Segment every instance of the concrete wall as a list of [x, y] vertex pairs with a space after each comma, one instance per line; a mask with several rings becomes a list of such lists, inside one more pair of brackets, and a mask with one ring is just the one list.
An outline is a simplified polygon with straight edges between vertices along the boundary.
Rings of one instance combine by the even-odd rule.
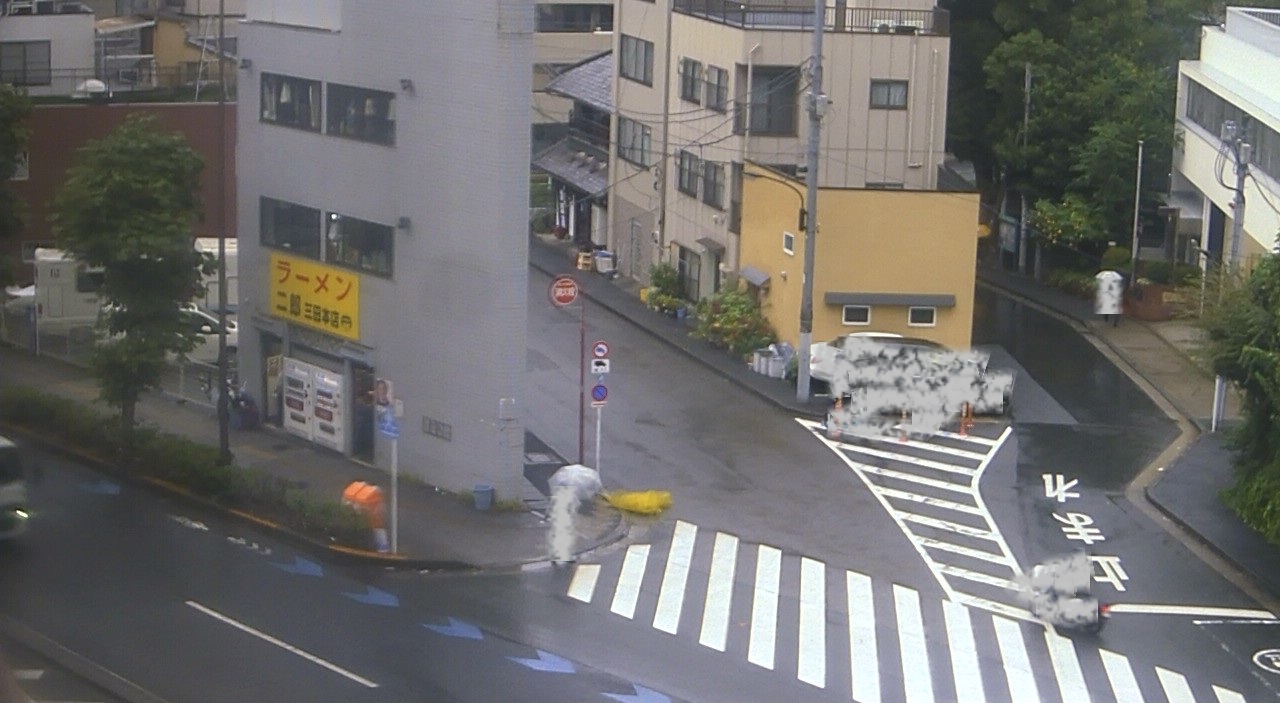
[[50, 41], [51, 85], [44, 86], [36, 85], [23, 87], [33, 97], [45, 96], [69, 95], [81, 81], [94, 77], [95, 55], [95, 44], [94, 15], [87, 14], [9, 16], [0, 21], [0, 42]]

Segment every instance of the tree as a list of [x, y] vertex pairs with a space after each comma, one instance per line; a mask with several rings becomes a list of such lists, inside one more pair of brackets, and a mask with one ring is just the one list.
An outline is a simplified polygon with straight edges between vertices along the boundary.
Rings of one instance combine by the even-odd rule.
[[[26, 149], [29, 131], [25, 123], [31, 112], [30, 103], [26, 96], [15, 89], [12, 85], [0, 83], [0, 240], [6, 240], [16, 236], [23, 226], [23, 205], [7, 184], [15, 174]], [[0, 285], [12, 283], [12, 262], [6, 260], [0, 267]]]
[[170, 354], [184, 354], [193, 348], [198, 333], [185, 322], [181, 306], [203, 292], [202, 276], [213, 272], [213, 260], [194, 250], [191, 229], [203, 211], [197, 195], [203, 160], [180, 135], [164, 131], [153, 116], [134, 115], [113, 133], [82, 148], [52, 204], [52, 223], [63, 246], [86, 266], [102, 268], [104, 277], [100, 291], [104, 306], [104, 326], [91, 361], [105, 401], [119, 408], [126, 432], [134, 427], [136, 403], [144, 391], [157, 385]]

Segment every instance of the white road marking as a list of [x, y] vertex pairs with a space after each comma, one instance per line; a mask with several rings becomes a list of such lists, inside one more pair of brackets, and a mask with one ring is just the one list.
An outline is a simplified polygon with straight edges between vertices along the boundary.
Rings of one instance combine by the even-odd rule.
[[949, 473], [972, 477], [975, 473], [976, 469], [916, 457], [911, 455], [903, 454], [854, 445], [833, 444], [833, 448], [842, 448], [846, 451], [923, 467]]
[[994, 615], [992, 619], [1012, 699], [1021, 703], [1039, 703], [1040, 698], [1019, 623]]
[[857, 701], [877, 701], [881, 699], [876, 631], [871, 578], [863, 574], [846, 571], [847, 608], [850, 646], [850, 669], [852, 698]]
[[993, 440], [988, 438], [970, 434], [964, 435], [947, 431], [939, 431], [932, 433], [937, 436], [955, 440], [959, 440], [981, 445], [990, 446], [997, 446], [1000, 440]]
[[928, 661], [928, 655], [920, 606], [919, 595], [916, 591], [894, 584], [893, 589], [897, 626], [899, 633], [900, 660], [903, 674], [906, 703], [933, 703], [934, 694]]
[[1155, 669], [1162, 688], [1169, 703], [1196, 703], [1195, 698], [1184, 676], [1178, 673], [1157, 666]]
[[1239, 693], [1214, 685], [1212, 689], [1219, 703], [1246, 703], [1245, 698]]
[[1028, 610], [963, 593], [957, 593], [954, 599], [958, 602], [979, 609], [1006, 616], [1010, 618], [1038, 622], [1036, 618], [1032, 616]]
[[938, 565], [937, 569], [940, 573], [974, 582], [981, 583], [1013, 591], [1019, 591], [1018, 585], [1013, 581], [947, 564]]
[[972, 558], [1012, 568], [1003, 555], [984, 551], [966, 546], [929, 538], [920, 538], [921, 544], [927, 548], [943, 550], [966, 556]]
[[1045, 629], [1045, 637], [1063, 703], [1090, 703], [1091, 699], [1073, 642], [1059, 635], [1051, 629]]
[[943, 600], [943, 605], [948, 643], [956, 691], [956, 703], [985, 703], [987, 699], [982, 680], [981, 671], [968, 608], [950, 600]]
[[869, 473], [891, 479], [923, 485], [942, 490], [946, 490], [966, 494], [971, 494], [971, 486], [967, 483], [958, 483], [927, 477], [886, 468], [868, 465], [863, 465], [863, 470]]
[[801, 572], [797, 678], [819, 688], [825, 688], [826, 656], [825, 616], [826, 612], [825, 566], [822, 562], [807, 558], [801, 559]]
[[985, 516], [985, 512], [979, 508], [969, 505], [900, 490], [883, 487], [879, 487], [878, 490], [886, 497], [914, 502], [972, 515]]
[[1140, 604], [1118, 603], [1111, 606], [1111, 613], [1129, 613], [1175, 615], [1211, 617], [1233, 617], [1269, 620], [1277, 620], [1276, 616], [1269, 611], [1265, 610], [1221, 607], [1209, 607], [1151, 604]]
[[699, 643], [721, 652], [725, 652], [739, 539], [735, 536], [721, 532], [717, 532], [714, 545]]
[[748, 661], [759, 666], [772, 670], [774, 666], [775, 645], [781, 569], [781, 551], [776, 548], [765, 545], [759, 545], [757, 558], [752, 615], [748, 654]]
[[629, 619], [633, 618], [644, 573], [645, 565], [649, 556], [650, 544], [637, 544], [628, 547], [624, 560], [618, 584], [615, 590], [611, 611]]
[[697, 529], [693, 524], [681, 520], [677, 521], [665, 568], [653, 624], [654, 628], [672, 634], [677, 633]]
[[41, 679], [45, 671], [40, 669], [20, 669], [12, 671], [18, 681], [35, 681]]
[[1144, 699], [1128, 661], [1127, 657], [1108, 650], [1099, 648], [1099, 653], [1117, 703], [1144, 703]]
[[575, 567], [575, 571], [569, 586], [567, 596], [585, 603], [591, 603], [601, 569], [600, 564], [583, 564]]
[[362, 685], [369, 688], [377, 688], [378, 684], [303, 650], [220, 613], [197, 602], [189, 600], [185, 603], [196, 610], [278, 647]]
[[[889, 437], [876, 436], [865, 438], [871, 441], [886, 443], [892, 443], [897, 446], [903, 446], [921, 449], [940, 454], [944, 454], [979, 461], [986, 457], [986, 452], [975, 452], [938, 444], [909, 439], [906, 443], [898, 439]], [[847, 447], [857, 448], [858, 445], [850, 445], [842, 443], [842, 448]]]
[[996, 534], [988, 530], [972, 527], [949, 521], [939, 519], [902, 510], [896, 510], [902, 520], [946, 531], [955, 532], [962, 535], [995, 541], [1000, 539]]

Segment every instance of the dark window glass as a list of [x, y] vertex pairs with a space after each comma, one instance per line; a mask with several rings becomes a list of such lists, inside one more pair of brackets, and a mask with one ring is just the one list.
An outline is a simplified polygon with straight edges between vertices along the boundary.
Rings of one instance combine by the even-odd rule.
[[327, 130], [329, 134], [389, 145], [395, 143], [395, 132], [394, 93], [386, 92], [330, 83], [328, 87], [327, 110]]
[[46, 86], [51, 84], [50, 41], [29, 41], [27, 42], [0, 42], [0, 83], [8, 83], [18, 86]]
[[872, 80], [870, 86], [870, 109], [906, 109], [908, 97], [908, 82], [901, 80]]
[[680, 98], [686, 102], [701, 103], [703, 95], [702, 62], [687, 58], [682, 58], [679, 64]]
[[261, 121], [319, 132], [321, 128], [321, 83], [318, 81], [267, 73], [263, 73], [261, 79]]
[[710, 65], [707, 69], [706, 78], [706, 92], [705, 105], [712, 110], [723, 113], [727, 111], [728, 107], [729, 83], [729, 75], [728, 70]]
[[325, 261], [387, 277], [392, 276], [394, 231], [393, 227], [329, 212], [325, 238], [326, 252]]
[[104, 280], [104, 272], [100, 270], [88, 270], [81, 268], [76, 271], [76, 289], [78, 293], [96, 293], [101, 287]]
[[726, 181], [725, 164], [716, 162], [703, 161], [703, 176], [702, 201], [708, 205], [723, 210], [725, 206], [725, 195]]
[[606, 4], [591, 5], [587, 4], [537, 4], [536, 31], [549, 33], [564, 32], [573, 32], [582, 33], [599, 31], [610, 32], [613, 28], [613, 6]]
[[260, 229], [261, 244], [319, 260], [321, 253], [320, 241], [321, 237], [321, 211], [316, 209], [263, 197], [260, 201], [261, 231]]
[[[794, 67], [763, 67], [754, 69], [750, 97], [750, 134], [755, 135], [795, 135], [797, 131], [798, 91], [799, 70]], [[740, 134], [746, 124], [747, 103], [738, 105], [738, 113], [735, 117], [735, 128]]]
[[678, 161], [678, 176], [677, 187], [680, 192], [697, 197], [700, 174], [700, 161], [698, 157], [686, 151], [680, 151]]

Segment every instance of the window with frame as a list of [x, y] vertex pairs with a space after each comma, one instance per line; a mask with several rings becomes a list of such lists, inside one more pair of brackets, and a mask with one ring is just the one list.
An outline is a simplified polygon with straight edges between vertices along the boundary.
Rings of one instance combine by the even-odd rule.
[[325, 239], [325, 261], [385, 277], [392, 277], [393, 266], [394, 227], [331, 212], [327, 216]]
[[870, 306], [864, 305], [846, 305], [842, 307], [842, 324], [862, 326], [869, 325], [871, 321], [871, 310]]
[[46, 86], [51, 84], [51, 41], [11, 41], [0, 43], [0, 83], [8, 83], [18, 86]]
[[688, 58], [681, 58], [679, 64], [680, 97], [683, 101], [701, 104], [702, 100], [703, 83], [702, 74], [703, 67], [701, 62]]
[[[800, 71], [795, 67], [758, 67], [753, 69], [751, 93], [748, 98], [750, 102], [750, 133], [754, 135], [769, 135], [794, 136], [797, 132], [798, 90]], [[745, 119], [738, 121], [745, 126]]]
[[619, 117], [619, 136], [617, 148], [617, 153], [619, 157], [638, 166], [647, 167], [651, 164], [651, 143], [652, 139], [651, 130], [649, 126], [625, 117]]
[[321, 85], [319, 81], [267, 73], [261, 75], [261, 121], [281, 125], [317, 132], [321, 132]]
[[633, 36], [622, 34], [620, 42], [619, 76], [626, 78], [651, 86], [653, 78], [654, 52], [654, 47], [653, 43]]
[[936, 307], [913, 306], [908, 308], [908, 325], [919, 327], [931, 327], [936, 325]]
[[260, 197], [260, 240], [262, 245], [309, 257], [317, 260], [321, 259], [321, 210], [265, 197]]
[[699, 190], [699, 182], [701, 166], [700, 160], [695, 154], [681, 150], [678, 155], [678, 171], [677, 188], [680, 192], [697, 198]]
[[902, 80], [872, 80], [870, 86], [870, 109], [907, 109], [908, 95], [908, 81]]
[[701, 257], [699, 253], [688, 247], [678, 246], [677, 270], [683, 297], [687, 300], [695, 301], [699, 299], [701, 272]]
[[704, 105], [710, 109], [723, 113], [727, 111], [729, 100], [729, 74], [726, 69], [714, 66], [708, 66], [706, 70], [705, 84], [706, 92]]
[[387, 145], [393, 145], [395, 141], [395, 97], [394, 93], [338, 84], [330, 83], [327, 90], [327, 134]]
[[564, 4], [538, 3], [537, 8], [535, 31], [543, 33], [570, 33], [611, 32], [613, 28], [614, 8], [609, 4]]
[[97, 293], [101, 288], [105, 279], [105, 273], [103, 269], [99, 268], [89, 269], [80, 265], [76, 270], [76, 280], [75, 287], [77, 293]]
[[726, 173], [725, 164], [719, 162], [703, 161], [703, 170], [702, 201], [706, 204], [721, 210], [725, 209]]
[[795, 234], [790, 232], [784, 231], [782, 234], [782, 248], [784, 252], [789, 255], [794, 255], [795, 251]]

